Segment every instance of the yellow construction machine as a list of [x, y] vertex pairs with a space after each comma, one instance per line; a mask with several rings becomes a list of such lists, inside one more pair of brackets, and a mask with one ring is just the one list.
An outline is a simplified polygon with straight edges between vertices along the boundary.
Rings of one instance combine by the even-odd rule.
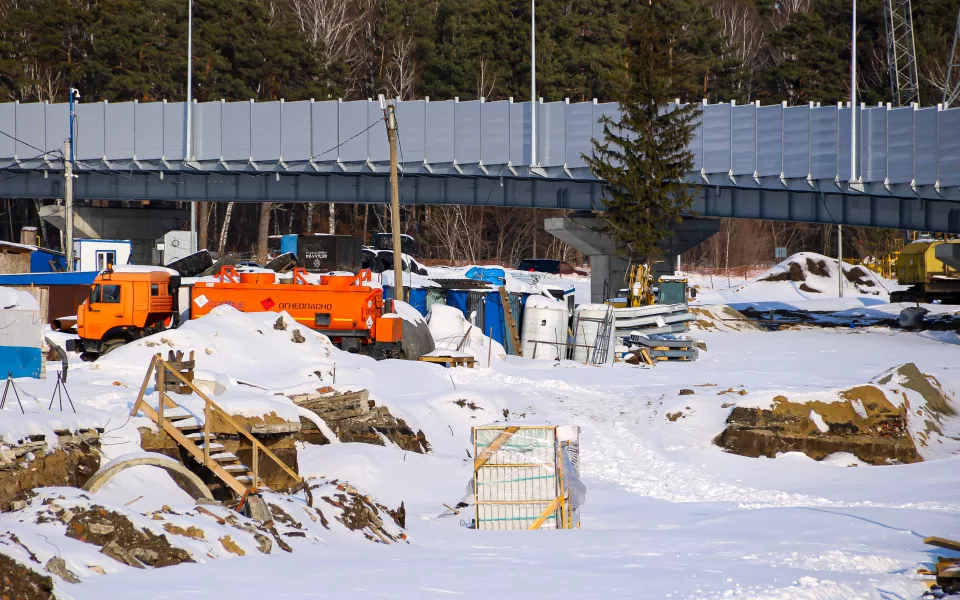
[[674, 304], [685, 303], [696, 296], [696, 290], [688, 286], [688, 278], [681, 276], [673, 276], [665, 275], [660, 277], [655, 286], [651, 266], [647, 264], [632, 265], [628, 273], [627, 288], [621, 290], [617, 297], [606, 302], [616, 308], [630, 308], [660, 304]]
[[891, 302], [908, 302], [927, 303], [937, 301], [947, 304], [960, 304], [960, 239], [952, 240], [939, 240], [923, 239], [907, 244], [899, 254], [896, 264], [897, 281], [902, 285], [911, 285], [909, 289], [892, 292]]

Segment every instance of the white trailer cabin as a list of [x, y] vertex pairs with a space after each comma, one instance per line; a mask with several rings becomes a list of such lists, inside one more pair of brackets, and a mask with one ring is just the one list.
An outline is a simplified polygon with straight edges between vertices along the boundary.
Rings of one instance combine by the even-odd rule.
[[128, 240], [79, 239], [74, 239], [74, 254], [77, 260], [76, 271], [95, 271], [99, 272], [105, 270], [108, 264], [115, 265], [124, 265], [130, 263], [132, 252], [132, 242]]

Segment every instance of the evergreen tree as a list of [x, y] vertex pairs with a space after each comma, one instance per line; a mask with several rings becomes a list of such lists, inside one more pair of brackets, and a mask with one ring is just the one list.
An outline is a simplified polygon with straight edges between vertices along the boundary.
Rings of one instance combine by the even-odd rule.
[[638, 7], [629, 35], [629, 83], [621, 88], [617, 99], [622, 109], [619, 123], [605, 117], [603, 141], [594, 140], [593, 155], [584, 157], [594, 174], [609, 183], [605, 188], [603, 220], [606, 232], [612, 234], [622, 255], [640, 261], [649, 261], [658, 255], [657, 243], [671, 234], [674, 225], [680, 221], [681, 212], [689, 207], [693, 199], [683, 179], [693, 166], [693, 155], [687, 148], [696, 126], [699, 110], [696, 104], [676, 106], [669, 104], [670, 92], [675, 75], [664, 67], [670, 63], [669, 49], [661, 43], [666, 26], [656, 19], [656, 4], [643, 4]]
[[[828, 9], [827, 2], [819, 2], [811, 13], [794, 12], [783, 27], [771, 36], [775, 66], [765, 74], [763, 96], [792, 105], [800, 105], [812, 101], [832, 103], [849, 99], [849, 64], [850, 54], [849, 39], [830, 34], [823, 13], [827, 13], [839, 28], [841, 16]], [[850, 13], [848, 9], [846, 17], [846, 35], [849, 36]]]

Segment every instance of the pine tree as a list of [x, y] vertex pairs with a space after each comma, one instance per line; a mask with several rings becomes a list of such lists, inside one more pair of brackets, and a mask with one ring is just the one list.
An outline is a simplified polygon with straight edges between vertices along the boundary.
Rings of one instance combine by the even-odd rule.
[[606, 182], [604, 204], [605, 210], [601, 215], [606, 233], [612, 234], [622, 255], [640, 261], [649, 261], [658, 256], [657, 243], [670, 234], [693, 199], [682, 178], [693, 168], [693, 156], [687, 147], [692, 138], [699, 112], [696, 104], [674, 106], [668, 103], [672, 74], [664, 68], [670, 61], [660, 40], [665, 28], [654, 17], [655, 5], [643, 4], [638, 7], [629, 35], [629, 82], [616, 94], [622, 113], [618, 123], [608, 118], [603, 119], [604, 134], [602, 142], [595, 139], [593, 155], [584, 157], [594, 174]]
[[[810, 101], [819, 101], [825, 104], [849, 99], [849, 83], [848, 68], [850, 52], [848, 42], [841, 37], [829, 34], [825, 20], [819, 11], [826, 8], [822, 2], [813, 13], [794, 12], [785, 26], [771, 36], [771, 44], [775, 52], [776, 64], [766, 75], [763, 95], [776, 100], [784, 100], [793, 105], [805, 104]], [[850, 20], [848, 10], [846, 22]], [[849, 24], [846, 31], [849, 36]]]

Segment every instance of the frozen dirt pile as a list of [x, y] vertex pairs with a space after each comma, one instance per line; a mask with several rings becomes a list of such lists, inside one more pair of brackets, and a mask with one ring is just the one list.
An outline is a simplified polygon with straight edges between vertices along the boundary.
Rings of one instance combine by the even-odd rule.
[[[795, 254], [757, 277], [754, 282], [791, 282], [798, 286], [799, 291], [811, 294], [831, 293], [838, 288], [837, 260], [814, 253], [803, 252]], [[852, 286], [858, 294], [879, 296], [885, 291], [879, 283], [876, 276], [863, 266], [843, 264], [843, 275], [847, 285]]]
[[[401, 524], [405, 522], [404, 508], [390, 509], [350, 485], [333, 480], [313, 479], [310, 484], [314, 506], [304, 498], [268, 493], [263, 495], [273, 519], [262, 523], [215, 504], [162, 509], [142, 514], [122, 504], [106, 502], [100, 497], [69, 488], [46, 488], [30, 500], [22, 510], [0, 514], [0, 598], [37, 598], [70, 597], [59, 593], [65, 584], [79, 583], [90, 578], [133, 569], [150, 569], [250, 555], [294, 552], [298, 546], [326, 543], [331, 535], [361, 536], [375, 543], [391, 544], [407, 540]], [[58, 557], [64, 562], [53, 571], [52, 584], [45, 565]]]
[[767, 392], [745, 396], [731, 411], [724, 430], [715, 440], [716, 444], [733, 453], [753, 457], [774, 457], [783, 452], [800, 452], [820, 461], [833, 453], [848, 452], [865, 462], [873, 464], [908, 463], [947, 456], [960, 450], [960, 444], [953, 434], [957, 429], [956, 410], [953, 395], [945, 391], [935, 377], [920, 372], [914, 363], [907, 363], [886, 372], [867, 384], [819, 393], [797, 395]]

